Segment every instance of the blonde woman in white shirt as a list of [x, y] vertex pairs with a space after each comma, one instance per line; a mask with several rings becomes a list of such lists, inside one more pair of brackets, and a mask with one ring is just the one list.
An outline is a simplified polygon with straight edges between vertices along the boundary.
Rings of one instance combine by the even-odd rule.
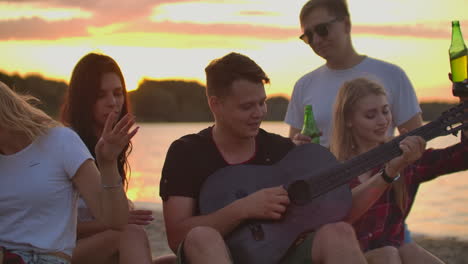
[[117, 167], [117, 158], [122, 149], [136, 133], [138, 129], [131, 129], [135, 122], [132, 116], [128, 115], [113, 126], [117, 118], [112, 114], [108, 116], [106, 123], [95, 149], [96, 163], [86, 147], [76, 133], [70, 129], [63, 127], [43, 112], [28, 103], [29, 98], [18, 95], [5, 84], [0, 82], [0, 246], [6, 258], [17, 257], [26, 263], [70, 263], [72, 251], [75, 245], [76, 235], [76, 221], [78, 192], [83, 197], [93, 214], [109, 228], [119, 230], [126, 224], [128, 217], [128, 204]]

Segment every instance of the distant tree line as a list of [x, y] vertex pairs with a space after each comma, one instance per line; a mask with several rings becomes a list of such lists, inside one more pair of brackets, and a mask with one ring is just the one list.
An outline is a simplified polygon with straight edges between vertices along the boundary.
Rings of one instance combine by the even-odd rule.
[[178, 81], [166, 81], [144, 80], [141, 84], [138, 89], [129, 93], [130, 101], [133, 113], [135, 114], [139, 121], [150, 122], [190, 122], [211, 121], [212, 117], [206, 99], [204, 86], [196, 82]]
[[14, 90], [22, 94], [32, 95], [40, 100], [40, 102], [37, 106], [53, 117], [57, 117], [59, 113], [61, 104], [68, 85], [66, 83], [45, 79], [38, 75], [29, 75], [23, 78], [18, 75], [10, 75], [0, 72], [0, 81], [6, 84]]
[[[170, 81], [144, 80], [139, 86], [137, 90], [129, 92], [129, 99], [132, 110], [139, 122], [207, 122], [213, 120], [207, 103], [204, 86], [198, 82], [192, 81], [168, 80]], [[44, 78], [38, 75], [30, 75], [23, 77], [16, 75], [10, 75], [0, 72], [0, 80], [20, 93], [24, 93], [32, 95], [42, 102], [37, 106], [53, 117], [58, 117], [65, 92], [68, 87], [65, 82], [50, 80]], [[268, 112], [265, 120], [270, 121], [283, 121], [285, 115], [288, 103], [288, 98], [281, 96], [269, 97], [267, 101]], [[437, 102], [420, 103], [423, 114], [423, 119], [427, 121], [435, 119], [444, 111], [456, 104]]]

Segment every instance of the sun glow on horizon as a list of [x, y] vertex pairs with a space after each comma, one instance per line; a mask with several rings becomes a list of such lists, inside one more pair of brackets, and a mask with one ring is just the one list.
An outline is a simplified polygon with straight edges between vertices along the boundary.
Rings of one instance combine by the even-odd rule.
[[[317, 56], [296, 37], [300, 32], [298, 14], [305, 0], [278, 1], [260, 0], [232, 0], [220, 2], [209, 0], [194, 2], [172, 2], [168, 3], [142, 2], [148, 9], [138, 17], [128, 16], [128, 21], [124, 19], [113, 22], [101, 23], [105, 17], [103, 4], [81, 6], [76, 3], [55, 1], [53, 6], [43, 2], [0, 3], [0, 22], [6, 25], [13, 21], [17, 24], [28, 17], [47, 21], [43, 26], [59, 23], [63, 20], [79, 20], [77, 28], [67, 37], [66, 32], [38, 40], [29, 40], [20, 34], [24, 40], [8, 39], [8, 30], [2, 31], [0, 26], [0, 48], [3, 52], [0, 62], [0, 70], [10, 73], [15, 72], [21, 75], [37, 73], [45, 77], [67, 81], [75, 64], [81, 57], [90, 52], [99, 52], [113, 57], [121, 67], [125, 77], [128, 91], [135, 90], [144, 79], [167, 80], [194, 80], [203, 83], [205, 78], [204, 69], [210, 61], [233, 51], [246, 54], [257, 62], [271, 78], [271, 86], [266, 89], [267, 95], [280, 94], [289, 95], [295, 83], [302, 75], [323, 64], [323, 60]], [[465, 10], [468, 5], [465, 0], [453, 0], [449, 7], [445, 2], [429, 1], [422, 6], [417, 0], [399, 0], [379, 2], [367, 0], [348, 1], [353, 23], [353, 42], [358, 53], [388, 61], [400, 66], [408, 75], [420, 100], [438, 99], [448, 101], [456, 99], [451, 94], [447, 74], [449, 70], [448, 58], [449, 36], [411, 35], [413, 31], [423, 30], [440, 32], [449, 35], [451, 19], [460, 19], [467, 38], [468, 14]], [[109, 9], [110, 17], [120, 17], [129, 9], [124, 2], [116, 1], [113, 9]], [[373, 10], [385, 10], [385, 12], [367, 12], [369, 8]], [[398, 30], [412, 30], [401, 35]], [[442, 7], [448, 9], [441, 13]]]

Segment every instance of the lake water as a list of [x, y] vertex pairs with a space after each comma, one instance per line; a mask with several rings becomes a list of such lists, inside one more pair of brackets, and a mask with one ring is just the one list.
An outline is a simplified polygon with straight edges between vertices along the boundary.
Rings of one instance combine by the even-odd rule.
[[[468, 171], [440, 177], [430, 182], [421, 185], [414, 205], [407, 221], [412, 232], [438, 236], [454, 236], [468, 240]], [[134, 147], [130, 159], [130, 163], [132, 171], [128, 193], [129, 198], [137, 202], [148, 203], [157, 206], [161, 203], [159, 195], [159, 182], [162, 168], [167, 150], [172, 141], [188, 133], [195, 133], [210, 125], [209, 123], [145, 123], [140, 125], [140, 130], [133, 140]], [[284, 122], [264, 122], [261, 128], [287, 137], [288, 127]], [[460, 138], [451, 135], [437, 138], [428, 143], [428, 147], [441, 148], [457, 143]]]

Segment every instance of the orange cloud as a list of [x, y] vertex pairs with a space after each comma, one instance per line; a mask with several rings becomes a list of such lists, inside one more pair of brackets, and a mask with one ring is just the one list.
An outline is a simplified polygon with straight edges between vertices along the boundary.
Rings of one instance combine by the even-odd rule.
[[194, 35], [209, 35], [224, 36], [231, 37], [229, 36], [244, 37], [262, 39], [287, 39], [295, 36], [299, 34], [299, 28], [286, 28], [272, 27], [260, 25], [244, 24], [238, 24], [218, 23], [214, 24], [179, 22], [163, 21], [165, 22], [156, 22], [144, 21], [146, 22], [131, 25], [121, 28], [121, 33], [135, 32], [156, 33], [168, 33]]
[[[246, 17], [251, 16], [277, 16], [277, 13], [252, 10], [240, 11], [238, 15], [246, 18], [244, 23], [232, 23], [228, 21], [215, 23], [186, 22], [162, 21], [156, 22], [151, 20], [152, 10], [160, 5], [184, 2], [193, 2], [194, 0], [78, 0], [71, 1], [54, 0], [6, 0], [7, 3], [26, 5], [30, 4], [53, 7], [68, 8], [79, 8], [93, 14], [88, 18], [76, 18], [68, 20], [48, 21], [38, 18], [22, 18], [14, 20], [0, 20], [0, 40], [54, 40], [62, 38], [94, 36], [90, 30], [92, 28], [97, 32], [101, 28], [110, 28], [112, 33], [161, 33], [195, 35], [205, 35], [225, 37], [239, 37], [255, 39], [276, 40], [285, 40], [295, 38], [301, 33], [299, 27], [280, 27], [272, 25], [264, 25], [249, 23]], [[353, 35], [365, 34], [396, 37], [408, 37], [434, 39], [446, 39], [450, 37], [450, 32], [446, 26], [448, 22], [438, 24], [394, 25], [353, 25]], [[468, 24], [468, 21], [461, 21], [462, 24]], [[118, 24], [118, 27], [111, 27]]]
[[430, 39], [445, 39], [450, 38], [451, 34], [451, 30], [447, 30], [446, 23], [440, 27], [432, 27], [420, 24], [414, 25], [359, 25], [353, 26], [353, 34], [366, 34], [386, 36], [401, 37], [427, 38]]
[[87, 36], [88, 34], [86, 30], [86, 20], [82, 19], [76, 19], [64, 21], [47, 21], [37, 18], [27, 18], [23, 19], [15, 20], [0, 21], [0, 40], [51, 40], [69, 37], [74, 37]]
[[249, 16], [276, 16], [279, 14], [277, 13], [272, 12], [258, 11], [243, 11], [239, 12], [240, 15]]

